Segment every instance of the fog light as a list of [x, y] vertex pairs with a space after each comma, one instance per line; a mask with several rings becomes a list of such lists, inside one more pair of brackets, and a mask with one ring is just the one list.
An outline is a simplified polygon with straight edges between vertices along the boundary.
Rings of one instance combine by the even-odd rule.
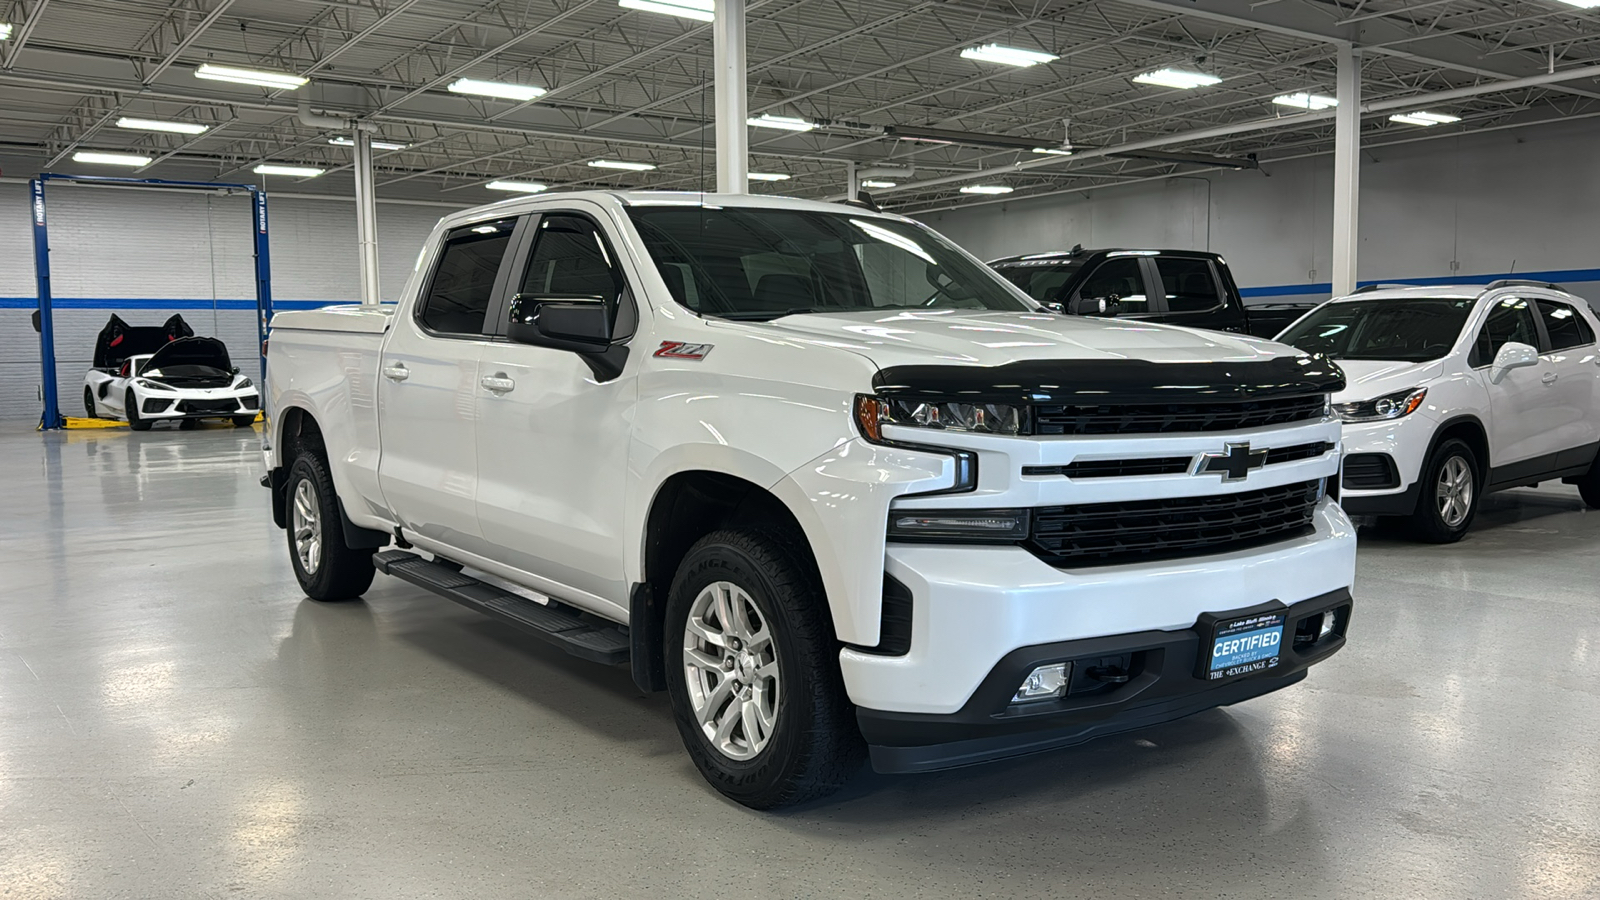
[[1335, 612], [1330, 610], [1322, 614], [1321, 619], [1318, 636], [1319, 640], [1326, 637], [1332, 633], [1335, 622]]
[[1030, 673], [1014, 696], [1013, 702], [1023, 702], [1058, 698], [1063, 694], [1068, 681], [1068, 670], [1071, 663], [1060, 663], [1038, 667]]

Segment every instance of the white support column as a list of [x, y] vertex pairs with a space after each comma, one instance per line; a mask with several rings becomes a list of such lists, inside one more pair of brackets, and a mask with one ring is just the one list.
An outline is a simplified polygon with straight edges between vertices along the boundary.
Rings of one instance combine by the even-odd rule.
[[1337, 50], [1337, 108], [1335, 123], [1334, 186], [1331, 276], [1333, 296], [1352, 293], [1357, 285], [1357, 263], [1359, 216], [1359, 166], [1361, 110], [1360, 54], [1351, 44], [1340, 44]]
[[381, 301], [378, 260], [376, 211], [370, 130], [358, 125], [352, 134], [355, 147], [354, 169], [356, 196], [358, 254], [360, 270], [360, 301], [363, 307], [377, 307]]
[[852, 160], [846, 162], [846, 199], [853, 200], [857, 198], [860, 188], [857, 163]]
[[714, 0], [714, 56], [713, 67], [715, 115], [717, 188], [719, 193], [743, 194], [748, 192], [748, 127], [745, 37], [745, 0]]

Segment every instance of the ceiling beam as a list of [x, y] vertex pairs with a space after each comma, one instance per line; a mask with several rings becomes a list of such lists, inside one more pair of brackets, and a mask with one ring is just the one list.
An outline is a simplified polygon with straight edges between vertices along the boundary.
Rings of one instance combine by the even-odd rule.
[[42, 19], [44, 11], [49, 4], [50, 0], [37, 0], [29, 11], [22, 25], [8, 42], [10, 45], [5, 56], [4, 69], [9, 70], [14, 66], [16, 60], [26, 45], [33, 31]]
[[146, 85], [150, 84], [170, 67], [184, 51], [185, 51], [221, 17], [236, 0], [219, 0], [218, 4], [154, 67], [146, 73], [141, 80]]

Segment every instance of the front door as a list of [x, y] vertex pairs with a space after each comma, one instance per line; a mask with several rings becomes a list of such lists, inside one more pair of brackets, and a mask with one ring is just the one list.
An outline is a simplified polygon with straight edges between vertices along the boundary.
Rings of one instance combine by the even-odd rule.
[[1099, 264], [1085, 279], [1076, 292], [1077, 298], [1109, 298], [1115, 295], [1119, 300], [1118, 317], [1136, 319], [1149, 317], [1157, 311], [1152, 303], [1145, 285], [1145, 273], [1139, 257], [1133, 256], [1110, 257]]
[[476, 516], [477, 466], [475, 428], [479, 358], [489, 341], [484, 332], [489, 306], [504, 287], [504, 266], [516, 224], [515, 218], [464, 226], [447, 235], [411, 315], [396, 316], [379, 361], [380, 487], [394, 516], [408, 535], [474, 553], [482, 553], [484, 547]]
[[[637, 393], [633, 365], [616, 377], [595, 372], [580, 353], [499, 341], [487, 346], [479, 367], [483, 383], [475, 392], [478, 421], [478, 521], [494, 558], [523, 571], [625, 607], [627, 590], [622, 568], [624, 494], [633, 409]], [[537, 296], [558, 294], [602, 297], [610, 304], [619, 340], [631, 335], [635, 310], [619, 258], [594, 219], [574, 211], [543, 213], [533, 231], [532, 247], [513, 293]], [[585, 598], [568, 595], [561, 599], [582, 604]]]
[[1485, 387], [1489, 398], [1489, 434], [1492, 468], [1505, 472], [1516, 463], [1528, 462], [1559, 449], [1551, 430], [1561, 417], [1554, 385], [1557, 379], [1554, 365], [1544, 356], [1537, 365], [1507, 370], [1497, 384], [1491, 380], [1492, 362], [1499, 349], [1508, 342], [1520, 342], [1539, 349], [1541, 344], [1532, 301], [1524, 298], [1505, 297], [1495, 300], [1480, 329], [1472, 355], [1474, 373]]

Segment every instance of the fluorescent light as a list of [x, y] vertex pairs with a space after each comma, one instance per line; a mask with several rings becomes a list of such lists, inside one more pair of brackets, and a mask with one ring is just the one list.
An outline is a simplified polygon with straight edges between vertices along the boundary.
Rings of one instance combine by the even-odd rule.
[[1441, 124], [1448, 124], [1461, 121], [1459, 116], [1422, 111], [1411, 113], [1394, 115], [1389, 117], [1389, 121], [1426, 127]]
[[544, 87], [464, 78], [460, 78], [446, 87], [449, 92], [476, 95], [519, 101], [530, 101], [548, 93]]
[[775, 173], [761, 173], [749, 172], [747, 175], [748, 180], [755, 181], [775, 182], [778, 181], [788, 180], [791, 176], [787, 174]]
[[1027, 67], [1055, 61], [1059, 56], [1041, 52], [1003, 46], [996, 44], [988, 44], [976, 47], [970, 47], [961, 51], [960, 57], [980, 61], [1022, 67]]
[[1218, 84], [1221, 79], [1212, 75], [1169, 68], [1164, 68], [1136, 76], [1131, 80], [1136, 83], [1180, 89], [1190, 89]]
[[1059, 148], [1035, 147], [1031, 152], [1038, 154], [1065, 156], [1071, 156], [1073, 152], [1071, 149]]
[[209, 126], [196, 123], [142, 119], [136, 118], [123, 117], [118, 119], [116, 123], [117, 127], [132, 130], [178, 133], [192, 135], [197, 135], [209, 130]]
[[656, 166], [648, 163], [606, 160], [592, 160], [587, 163], [588, 167], [634, 171], [647, 171], [654, 170]]
[[864, 188], [885, 189], [897, 187], [897, 183], [892, 181], [874, 180], [869, 179], [860, 182], [860, 186]]
[[816, 127], [814, 123], [800, 118], [777, 116], [765, 114], [758, 117], [747, 118], [747, 125], [755, 127], [761, 127], [801, 132], [806, 132], [812, 130]]
[[1337, 98], [1321, 95], [1300, 92], [1291, 94], [1281, 95], [1273, 98], [1272, 102], [1277, 105], [1310, 110], [1320, 110], [1337, 107], [1338, 103]]
[[263, 164], [255, 166], [252, 171], [256, 174], [306, 178], [319, 176], [325, 172], [324, 168], [273, 164]]
[[151, 163], [151, 157], [134, 154], [106, 152], [78, 151], [71, 157], [75, 162], [112, 165], [121, 165], [133, 167], [141, 167]]
[[971, 185], [960, 188], [959, 192], [967, 194], [998, 195], [1012, 192], [1014, 190], [1011, 186], [997, 185]]
[[[1557, 0], [1560, 2], [1582, 9], [1587, 9], [1600, 8], [1600, 0]], [[0, 38], [4, 38], [1, 34]]]
[[0, 23], [0, 40], [6, 40], [10, 38], [14, 27], [11, 23]]
[[283, 73], [215, 65], [208, 63], [198, 67], [195, 72], [196, 77], [203, 79], [245, 84], [285, 90], [294, 90], [307, 84], [309, 79], [294, 75]]
[[713, 0], [617, 0], [620, 7], [644, 11], [660, 13], [709, 22], [714, 20], [713, 7]]
[[501, 191], [527, 193], [538, 193], [548, 189], [548, 185], [531, 182], [524, 182], [505, 180], [498, 180], [485, 185], [486, 189]]
[[[403, 150], [409, 148], [408, 144], [381, 141], [377, 140], [373, 140], [370, 145], [373, 149], [384, 150]], [[353, 147], [355, 143], [354, 139], [343, 137], [336, 137], [329, 139], [328, 143], [332, 145], [341, 146], [349, 146]]]

